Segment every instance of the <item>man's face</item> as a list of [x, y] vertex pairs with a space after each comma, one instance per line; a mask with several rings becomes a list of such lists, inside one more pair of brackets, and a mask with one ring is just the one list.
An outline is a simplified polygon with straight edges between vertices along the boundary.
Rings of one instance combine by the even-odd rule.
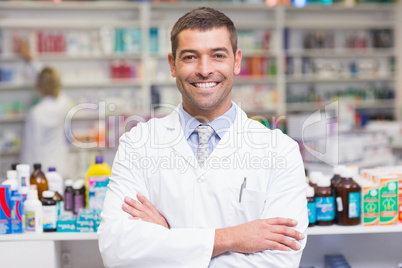
[[231, 106], [231, 91], [233, 84], [234, 75], [240, 73], [241, 51], [237, 49], [236, 56], [233, 53], [228, 30], [224, 27], [212, 29], [204, 32], [197, 30], [186, 29], [178, 34], [178, 47], [176, 53], [176, 58], [175, 60], [170, 52], [169, 57], [169, 61], [172, 76], [176, 78], [176, 83], [178, 88], [182, 95], [184, 109], [190, 114], [194, 116], [199, 115], [207, 115], [218, 116], [226, 112]]

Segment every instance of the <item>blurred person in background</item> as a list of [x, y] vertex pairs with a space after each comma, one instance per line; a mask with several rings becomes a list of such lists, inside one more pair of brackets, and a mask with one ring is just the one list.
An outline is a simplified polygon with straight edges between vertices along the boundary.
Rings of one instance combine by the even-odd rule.
[[[64, 130], [65, 118], [70, 108], [70, 100], [63, 91], [60, 73], [55, 68], [49, 67], [44, 67], [36, 76], [36, 87], [40, 96], [39, 102], [32, 107], [27, 114], [23, 135], [20, 162], [31, 165], [34, 163], [41, 163], [44, 171], [51, 167], [56, 167], [57, 172], [63, 176], [64, 178], [68, 176], [68, 152], [67, 141]], [[27, 42], [20, 40], [20, 54], [26, 59], [29, 64], [30, 70], [33, 75], [37, 73], [37, 68], [41, 63], [34, 61]]]

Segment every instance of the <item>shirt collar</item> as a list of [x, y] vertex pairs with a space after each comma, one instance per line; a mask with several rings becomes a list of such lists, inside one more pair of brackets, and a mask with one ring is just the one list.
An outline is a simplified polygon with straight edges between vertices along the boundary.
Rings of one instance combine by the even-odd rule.
[[[236, 118], [236, 107], [232, 104], [230, 109], [225, 113], [211, 122], [207, 124], [202, 125], [209, 125], [213, 128], [215, 132], [219, 137], [221, 139], [225, 133], [230, 127], [233, 123]], [[202, 123], [185, 111], [182, 103], [179, 106], [179, 112], [181, 115], [179, 118], [179, 120], [184, 132], [185, 138], [188, 139], [190, 135], [194, 132], [195, 128], [202, 124]]]

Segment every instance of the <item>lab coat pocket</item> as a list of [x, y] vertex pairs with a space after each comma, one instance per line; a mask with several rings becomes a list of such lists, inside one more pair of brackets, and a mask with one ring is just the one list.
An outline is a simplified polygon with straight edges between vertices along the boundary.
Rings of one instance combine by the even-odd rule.
[[266, 193], [247, 189], [243, 189], [241, 196], [241, 202], [240, 199], [240, 188], [232, 187], [230, 188], [231, 196], [231, 207], [232, 211], [231, 216], [231, 224], [236, 225], [251, 221], [253, 220], [260, 219], [263, 211], [266, 197]]

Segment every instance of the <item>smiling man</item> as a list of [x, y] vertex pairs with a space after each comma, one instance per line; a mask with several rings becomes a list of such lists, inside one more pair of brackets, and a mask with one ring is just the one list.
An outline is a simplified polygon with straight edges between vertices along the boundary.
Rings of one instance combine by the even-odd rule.
[[[99, 229], [99, 247], [106, 267], [170, 267], [174, 268], [211, 267], [221, 268], [238, 267], [298, 267], [306, 239], [304, 234], [308, 224], [305, 191], [304, 169], [297, 144], [278, 130], [269, 130], [257, 122], [247, 118], [246, 114], [231, 99], [234, 76], [240, 73], [242, 53], [237, 47], [237, 35], [233, 22], [221, 12], [210, 8], [199, 8], [188, 13], [177, 21], [171, 32], [172, 52], [168, 57], [172, 75], [182, 96], [182, 103], [168, 116], [141, 124], [122, 136], [112, 169], [112, 173], [102, 213], [102, 222]], [[158, 163], [157, 167], [150, 168], [146, 163]], [[185, 169], [180, 168], [183, 162], [187, 163]]]

